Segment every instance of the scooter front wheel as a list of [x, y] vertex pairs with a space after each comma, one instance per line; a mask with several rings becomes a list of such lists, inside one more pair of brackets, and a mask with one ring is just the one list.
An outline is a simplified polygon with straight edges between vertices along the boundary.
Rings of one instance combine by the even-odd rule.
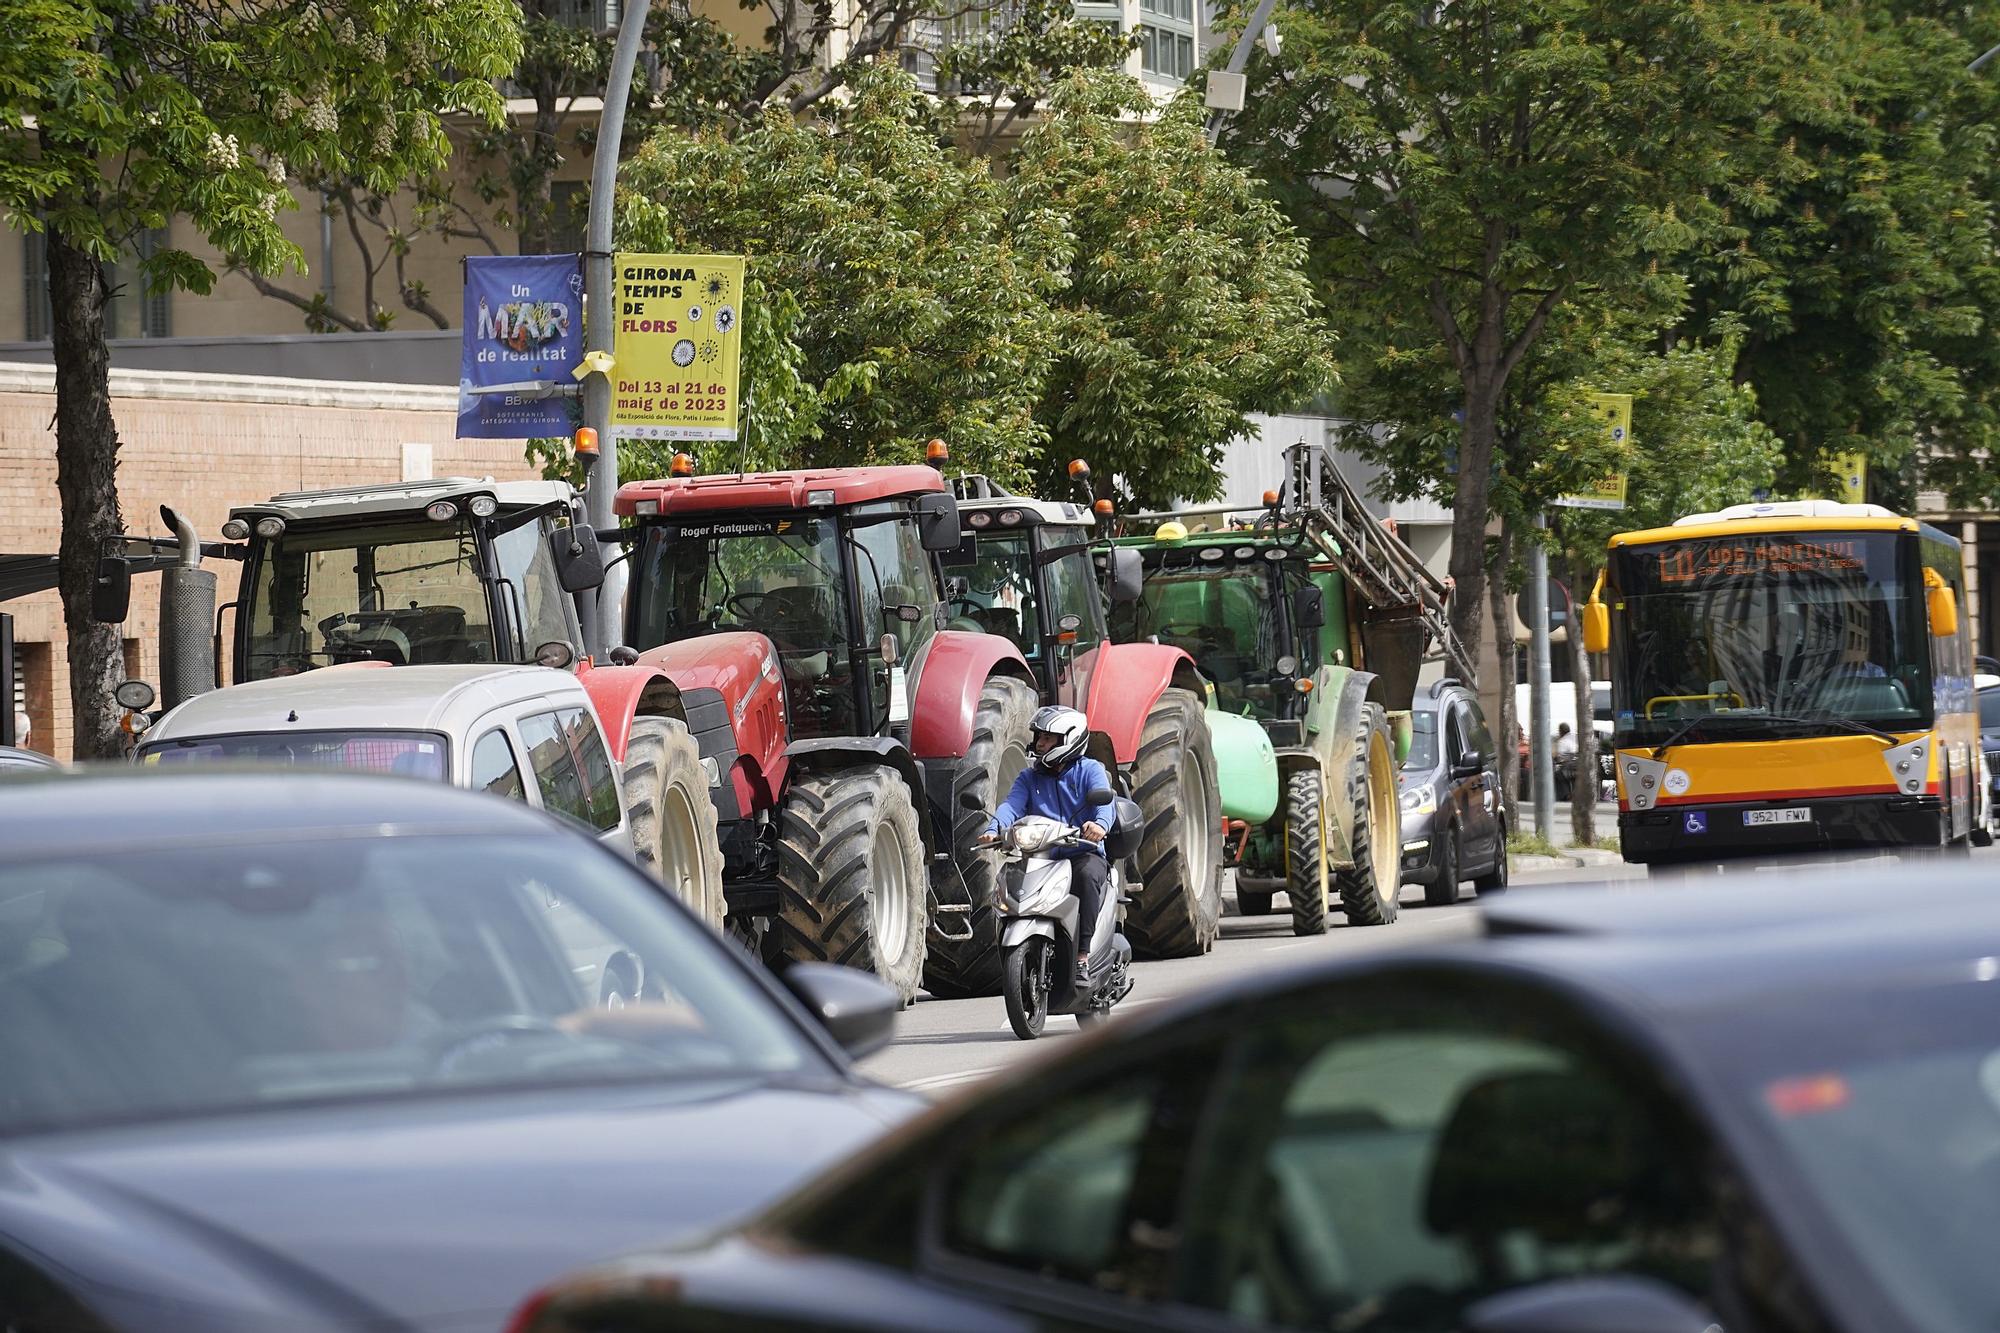
[[1040, 936], [1035, 936], [1004, 952], [1004, 995], [1009, 1022], [1015, 1035], [1022, 1040], [1031, 1040], [1041, 1035], [1047, 1021], [1049, 986], [1049, 940]]

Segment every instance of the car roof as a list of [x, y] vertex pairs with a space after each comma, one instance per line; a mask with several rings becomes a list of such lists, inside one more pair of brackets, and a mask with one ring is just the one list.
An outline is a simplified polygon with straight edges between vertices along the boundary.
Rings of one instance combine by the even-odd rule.
[[0, 769], [8, 768], [23, 769], [40, 769], [61, 767], [59, 762], [49, 756], [25, 747], [0, 746]]
[[250, 732], [326, 730], [453, 730], [496, 708], [534, 699], [547, 699], [551, 704], [587, 702], [587, 693], [573, 674], [539, 666], [482, 664], [398, 666], [356, 665], [323, 668], [293, 676], [244, 683], [201, 694], [169, 711], [146, 737], [147, 741]]
[[0, 791], [0, 863], [87, 851], [119, 852], [168, 845], [221, 845], [249, 840], [286, 841], [336, 835], [373, 837], [444, 833], [481, 836], [548, 835], [553, 827], [546, 817], [520, 803], [458, 790], [447, 783], [336, 770], [255, 770], [220, 767], [142, 768], [122, 765], [84, 768], [9, 781]]
[[829, 492], [836, 506], [947, 491], [945, 481], [935, 469], [924, 465], [894, 465], [736, 474], [730, 473], [636, 481], [622, 485], [614, 498], [614, 511], [620, 516], [636, 515], [640, 501], [654, 502], [658, 514], [665, 516], [751, 509], [801, 510], [810, 507], [813, 492]]

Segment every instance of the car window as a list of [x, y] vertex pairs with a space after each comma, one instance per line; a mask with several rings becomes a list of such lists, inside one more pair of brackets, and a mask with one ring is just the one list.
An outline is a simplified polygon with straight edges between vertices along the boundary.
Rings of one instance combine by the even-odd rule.
[[1482, 712], [1476, 701], [1467, 700], [1465, 705], [1466, 711], [1466, 735], [1471, 746], [1479, 755], [1483, 763], [1491, 764], [1497, 755], [1497, 749]]
[[485, 733], [475, 742], [471, 757], [470, 785], [473, 790], [482, 791], [524, 802], [526, 798], [524, 781], [511, 744], [503, 730], [496, 728]]
[[1656, 1279], [1705, 1301], [1723, 1239], [1699, 1140], [1661, 1098], [1545, 1012], [1512, 1012], [1488, 992], [1451, 999], [1442, 988], [1432, 993], [1342, 997], [1338, 1004], [1289, 1010], [1313, 1015], [1265, 1024], [1245, 1041], [1218, 1097], [1213, 1141], [1224, 1144], [1188, 1212], [1201, 1229], [1183, 1242], [1177, 1287], [1184, 1302], [1264, 1325], [1286, 1328], [1430, 1330], [1460, 1327], [1465, 1309], [1493, 1293], [1568, 1277], [1617, 1272]]
[[567, 741], [583, 775], [586, 818], [591, 825], [602, 832], [617, 828], [621, 820], [620, 798], [610, 759], [594, 714], [585, 708], [562, 709], [560, 717]]
[[487, 833], [178, 843], [135, 851], [82, 848], [0, 867], [0, 1135], [160, 1117], [227, 1113], [300, 1103], [657, 1080], [709, 1097], [717, 1079], [827, 1069], [809, 1042], [702, 927], [616, 859], [549, 834]]
[[946, 1174], [942, 1187], [940, 1247], [951, 1255], [1084, 1290], [1122, 1302], [1158, 1299], [1179, 1217], [1181, 1175], [1214, 1067], [1212, 1045], [1196, 1047], [1182, 1039], [1168, 1057], [1143, 1056], [1122, 1069], [1096, 1074], [1086, 1085], [1054, 1091], [1039, 1087], [1036, 1102], [1020, 1111], [997, 1113]]
[[1447, 764], [1456, 764], [1466, 749], [1465, 740], [1464, 711], [1462, 706], [1452, 706], [1446, 710], [1446, 743], [1444, 759]]
[[541, 796], [544, 808], [586, 826], [591, 825], [582, 777], [574, 754], [567, 742], [560, 719], [556, 712], [545, 712], [522, 718], [518, 725]]
[[1066, 615], [1075, 615], [1079, 623], [1074, 632], [1079, 650], [1101, 642], [1103, 617], [1099, 587], [1087, 552], [1079, 549], [1049, 562], [1046, 568], [1046, 577], [1055, 626]]
[[1416, 711], [1411, 714], [1412, 734], [1411, 746], [1402, 766], [1404, 772], [1411, 775], [1428, 774], [1438, 765], [1438, 713], [1425, 711]]

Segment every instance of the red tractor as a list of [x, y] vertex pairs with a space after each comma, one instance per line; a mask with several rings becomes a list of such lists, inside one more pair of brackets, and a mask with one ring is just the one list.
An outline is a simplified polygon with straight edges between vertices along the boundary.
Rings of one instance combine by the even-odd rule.
[[937, 557], [961, 542], [955, 501], [937, 471], [920, 465], [695, 476], [626, 484], [615, 501], [633, 544], [625, 631], [638, 663], [664, 671], [687, 699], [713, 698], [718, 706], [688, 719], [713, 772], [729, 898], [769, 914], [766, 954], [872, 968], [909, 998], [921, 984], [942, 997], [999, 993], [999, 939], [989, 891], [967, 885], [989, 858], [972, 848], [985, 817], [1024, 760], [1037, 690], [1019, 647], [998, 636], [948, 629]]

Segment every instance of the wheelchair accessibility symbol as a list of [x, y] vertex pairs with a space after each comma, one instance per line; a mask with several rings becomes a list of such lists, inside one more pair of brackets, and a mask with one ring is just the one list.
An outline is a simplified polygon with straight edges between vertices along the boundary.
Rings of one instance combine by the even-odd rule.
[[1684, 832], [1688, 834], [1705, 834], [1707, 830], [1706, 811], [1689, 811], [1684, 814]]

